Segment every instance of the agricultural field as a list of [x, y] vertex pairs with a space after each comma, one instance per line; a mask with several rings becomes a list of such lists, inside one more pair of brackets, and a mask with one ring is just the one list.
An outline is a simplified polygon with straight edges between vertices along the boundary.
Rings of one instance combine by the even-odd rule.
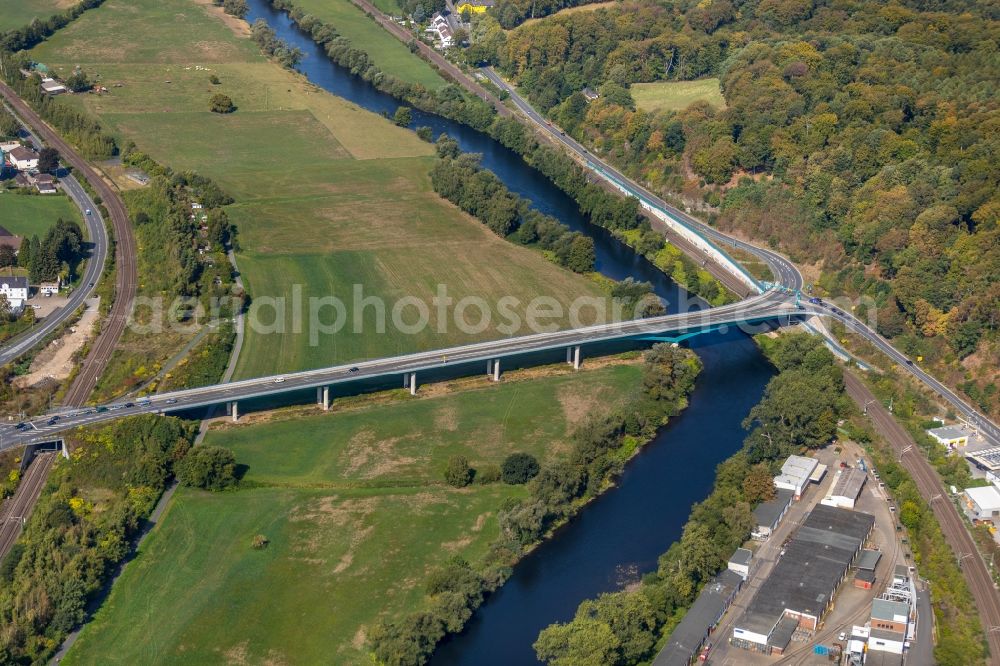
[[634, 83], [630, 88], [631, 94], [638, 108], [648, 112], [663, 110], [681, 111], [696, 101], [705, 101], [715, 108], [725, 108], [726, 104], [720, 90], [719, 79], [715, 78], [693, 81], [671, 81], [651, 83]]
[[543, 21], [553, 16], [564, 16], [577, 13], [592, 11], [613, 7], [619, 4], [619, 0], [608, 0], [604, 1], [567, 7], [547, 16], [543, 17], [528, 19], [521, 23], [518, 27], [529, 25]]
[[76, 4], [78, 0], [3, 0], [0, 16], [0, 32], [18, 28], [28, 25], [35, 19], [45, 19]]
[[[500, 239], [433, 192], [427, 175], [433, 163], [433, 147], [383, 118], [315, 88], [302, 77], [262, 58], [239, 26], [215, 9], [191, 0], [109, 0], [40, 46], [33, 55], [63, 73], [79, 64], [90, 76], [99, 76], [110, 93], [65, 96], [62, 100], [96, 116], [123, 141], [130, 140], [157, 160], [176, 169], [193, 169], [216, 180], [236, 201], [227, 211], [240, 230], [238, 260], [244, 281], [255, 302], [299, 293], [307, 307], [310, 296], [339, 298], [350, 307], [355, 283], [366, 296], [384, 297], [388, 311], [399, 298], [413, 295], [428, 303], [441, 284], [455, 301], [474, 294], [494, 305], [502, 296], [514, 296], [525, 307], [534, 296], [549, 295], [565, 306], [578, 295], [602, 296], [598, 284], [553, 265], [538, 253]], [[311, 341], [307, 321], [297, 333], [290, 299], [283, 336], [249, 327], [236, 376], [249, 377], [321, 366], [337, 362], [502, 336], [495, 322], [471, 336], [460, 335], [453, 325], [441, 333], [435, 324], [417, 335], [357, 333], [350, 326], [340, 334]], [[121, 23], [129, 36], [121, 50], [104, 49], [92, 36], [105, 34]], [[218, 91], [232, 97], [238, 111], [222, 116], [208, 112], [208, 99]], [[175, 46], [180, 32], [187, 32], [182, 41], [197, 45], [190, 55]], [[175, 14], [180, 28], [173, 25], [161, 36], [158, 23]]]
[[25, 237], [36, 235], [43, 238], [48, 229], [60, 218], [75, 221], [86, 231], [80, 211], [68, 197], [62, 194], [38, 195], [20, 195], [6, 192], [0, 194], [0, 225], [16, 236]]
[[[367, 16], [349, 0], [296, 0], [295, 6], [329, 24], [356, 47], [367, 52], [382, 71], [404, 81], [421, 85], [434, 91], [447, 83], [428, 63], [412, 53], [405, 45]], [[381, 0], [375, 3], [379, 8], [393, 15], [400, 15], [402, 12], [395, 0]]]
[[[248, 423], [212, 428], [204, 444], [230, 447], [247, 471], [240, 489], [218, 494], [182, 488], [174, 497], [165, 517], [118, 579], [110, 595], [66, 658], [65, 664], [196, 663], [200, 662], [370, 664], [364, 645], [366, 630], [378, 619], [400, 615], [420, 606], [427, 574], [454, 554], [474, 563], [497, 535], [496, 510], [506, 497], [522, 498], [527, 489], [498, 483], [454, 489], [443, 483], [441, 473], [450, 455], [466, 455], [473, 467], [500, 462], [508, 454], [520, 450], [550, 461], [568, 449], [567, 433], [587, 414], [611, 409], [641, 385], [641, 365], [616, 361], [576, 373], [562, 367], [530, 371], [495, 385], [484, 379], [462, 380], [461, 387], [427, 386], [427, 397], [380, 404], [361, 400], [347, 406], [337, 402], [327, 415], [297, 411], [247, 417]], [[255, 534], [265, 535], [271, 543], [262, 551], [249, 547]]]

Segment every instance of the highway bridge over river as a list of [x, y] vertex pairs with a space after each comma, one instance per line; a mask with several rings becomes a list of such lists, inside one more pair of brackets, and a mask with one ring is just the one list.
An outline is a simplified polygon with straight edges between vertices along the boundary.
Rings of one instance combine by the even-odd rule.
[[240, 401], [244, 401], [316, 389], [318, 402], [328, 409], [331, 386], [343, 384], [373, 384], [372, 380], [388, 380], [394, 377], [415, 394], [421, 374], [430, 372], [469, 376], [484, 371], [497, 380], [506, 361], [526, 360], [530, 355], [566, 349], [566, 361], [579, 368], [585, 346], [627, 340], [677, 342], [725, 327], [783, 325], [800, 321], [814, 306], [797, 304], [795, 293], [779, 288], [771, 288], [758, 295], [734, 304], [689, 312], [509, 338], [443, 349], [434, 350], [312, 370], [163, 393], [130, 401], [120, 401], [101, 406], [55, 411], [17, 426], [13, 424], [0, 427], [0, 450], [51, 440], [60, 432], [78, 426], [95, 424], [142, 413], [172, 413], [225, 404], [232, 417], [238, 418]]

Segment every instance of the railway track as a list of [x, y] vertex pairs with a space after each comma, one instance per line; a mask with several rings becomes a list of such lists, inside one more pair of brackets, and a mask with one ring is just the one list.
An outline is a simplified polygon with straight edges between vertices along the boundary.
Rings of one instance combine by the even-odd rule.
[[115, 298], [103, 328], [94, 342], [75, 379], [63, 398], [63, 405], [76, 407], [84, 404], [110, 360], [113, 352], [123, 333], [135, 298], [137, 279], [136, 246], [126, 208], [117, 191], [103, 180], [93, 167], [51, 128], [6, 84], [0, 81], [0, 93], [15, 111], [37, 134], [49, 146], [57, 150], [63, 162], [73, 167], [75, 173], [85, 178], [100, 197], [109, 214], [114, 232], [116, 272]]
[[48, 477], [48, 473], [56, 457], [54, 453], [38, 454], [28, 467], [26, 475], [19, 485], [13, 497], [5, 501], [0, 509], [0, 561], [4, 557], [19, 537], [22, 530], [22, 524], [33, 508]]
[[901, 464], [912, 477], [921, 495], [930, 506], [947, 540], [955, 554], [974, 599], [988, 643], [990, 652], [989, 663], [1000, 664], [1000, 596], [987, 567], [979, 553], [964, 521], [951, 501], [940, 479], [908, 433], [881, 404], [862, 381], [852, 373], [845, 372], [845, 382], [848, 394], [859, 406], [867, 405], [867, 412], [875, 426], [896, 453]]

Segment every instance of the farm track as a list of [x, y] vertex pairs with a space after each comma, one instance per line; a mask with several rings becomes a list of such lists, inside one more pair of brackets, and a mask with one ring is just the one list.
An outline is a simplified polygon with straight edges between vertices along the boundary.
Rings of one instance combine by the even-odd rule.
[[83, 176], [100, 197], [109, 214], [114, 232], [116, 273], [115, 298], [103, 328], [94, 342], [75, 379], [63, 398], [63, 406], [76, 407], [84, 404], [107, 366], [123, 333], [131, 311], [136, 291], [137, 277], [136, 246], [126, 208], [117, 190], [104, 181], [93, 167], [50, 127], [5, 83], [0, 82], [0, 93], [17, 113], [48, 145], [58, 151], [63, 162], [72, 166], [76, 174]]
[[928, 502], [943, 533], [959, 561], [962, 571], [975, 601], [987, 637], [990, 654], [989, 663], [1000, 664], [1000, 631], [993, 630], [1000, 628], [1000, 596], [985, 563], [980, 555], [963, 519], [949, 497], [943, 483], [908, 433], [881, 404], [862, 381], [852, 373], [846, 372], [845, 381], [848, 394], [860, 406], [868, 405], [868, 413], [879, 433], [883, 435], [896, 454], [902, 465], [912, 477], [922, 497]]

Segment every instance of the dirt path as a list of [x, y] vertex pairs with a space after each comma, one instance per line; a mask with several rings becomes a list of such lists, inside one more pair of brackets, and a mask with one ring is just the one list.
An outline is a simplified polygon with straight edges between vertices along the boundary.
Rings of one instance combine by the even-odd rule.
[[94, 326], [99, 314], [99, 298], [87, 300], [87, 308], [81, 316], [80, 320], [63, 335], [49, 344], [35, 357], [28, 374], [15, 380], [15, 385], [24, 388], [34, 386], [47, 379], [60, 381], [69, 377], [74, 367], [74, 356], [92, 336]]

